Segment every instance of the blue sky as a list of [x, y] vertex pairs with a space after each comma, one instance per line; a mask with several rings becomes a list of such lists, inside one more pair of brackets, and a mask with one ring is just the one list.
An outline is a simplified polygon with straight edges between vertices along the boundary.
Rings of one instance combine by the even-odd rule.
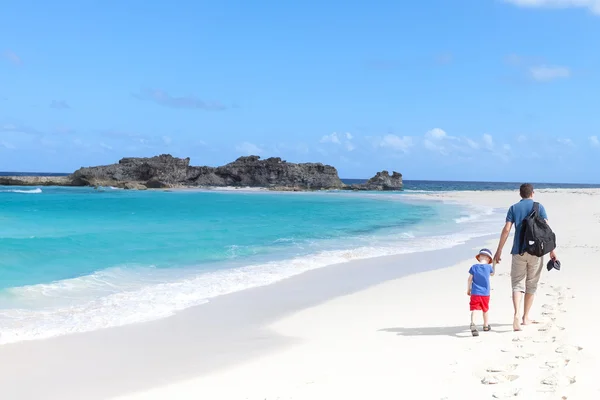
[[0, 33], [0, 171], [71, 171], [81, 166], [111, 163], [125, 156], [148, 156], [163, 153], [190, 157], [195, 165], [220, 165], [243, 155], [278, 156], [293, 162], [318, 161], [336, 165], [342, 177], [367, 177], [382, 169], [399, 170], [408, 179], [495, 180], [516, 181], [600, 182], [596, 161], [600, 155], [600, 115], [597, 98], [600, 87], [600, 0], [423, 0], [412, 2], [372, 1], [193, 1], [21, 1], [3, 5]]

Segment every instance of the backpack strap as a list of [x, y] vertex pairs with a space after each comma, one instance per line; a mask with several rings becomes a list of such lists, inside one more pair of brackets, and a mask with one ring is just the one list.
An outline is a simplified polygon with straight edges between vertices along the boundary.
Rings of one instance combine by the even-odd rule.
[[[520, 255], [524, 254], [526, 245], [525, 240], [525, 226], [523, 225], [524, 221], [523, 220], [521, 227], [520, 238], [519, 236], [520, 242]], [[539, 205], [538, 201], [533, 203], [533, 208], [528, 217], [534, 217], [538, 215], [539, 213]]]

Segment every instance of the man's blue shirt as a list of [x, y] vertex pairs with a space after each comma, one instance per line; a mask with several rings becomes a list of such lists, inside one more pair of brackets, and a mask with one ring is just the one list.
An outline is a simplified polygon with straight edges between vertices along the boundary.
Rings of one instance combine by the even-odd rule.
[[[512, 222], [515, 227], [515, 232], [511, 254], [520, 254], [520, 233], [523, 220], [532, 212], [534, 200], [532, 199], [522, 199], [521, 201], [511, 206], [508, 211], [506, 219], [506, 222]], [[539, 215], [544, 219], [548, 219], [545, 208], [539, 203]]]
[[469, 274], [473, 275], [473, 280], [471, 290], [471, 295], [488, 296], [490, 295], [490, 276], [493, 271], [491, 264], [475, 264], [469, 269]]

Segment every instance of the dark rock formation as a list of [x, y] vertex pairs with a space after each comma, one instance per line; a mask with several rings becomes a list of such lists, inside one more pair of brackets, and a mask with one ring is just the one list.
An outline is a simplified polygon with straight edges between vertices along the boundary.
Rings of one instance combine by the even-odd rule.
[[383, 171], [379, 172], [365, 183], [360, 185], [362, 190], [383, 191], [391, 191], [402, 190], [403, 184], [402, 179], [402, 175], [394, 170], [391, 176], [390, 176], [388, 171]]
[[188, 158], [182, 159], [173, 157], [170, 155], [162, 155], [148, 158], [122, 158], [119, 163], [105, 166], [90, 167], [80, 168], [70, 176], [74, 186], [112, 186], [123, 187], [124, 183], [142, 183], [147, 187], [157, 188], [160, 187], [168, 187], [179, 184], [185, 181], [190, 159]]
[[0, 177], [0, 185], [40, 185], [71, 186], [91, 186], [95, 187], [110, 186], [128, 189], [148, 189], [182, 187], [260, 187], [275, 190], [295, 191], [327, 189], [376, 190], [400, 190], [402, 186], [402, 175], [394, 171], [391, 177], [387, 171], [380, 172], [364, 184], [347, 186], [342, 183], [335, 168], [321, 163], [289, 163], [279, 158], [269, 158], [262, 160], [257, 156], [240, 157], [233, 162], [219, 167], [189, 166], [190, 158], [183, 159], [165, 154], [148, 158], [123, 158], [116, 164], [101, 166], [80, 168], [68, 177]]
[[344, 186], [338, 176], [337, 170], [331, 166], [318, 163], [304, 163], [300, 164], [288, 163], [280, 158], [270, 158], [262, 160], [257, 156], [239, 157], [235, 162], [208, 171], [204, 168], [193, 181], [196, 185], [206, 186], [220, 183], [216, 186], [273, 187], [298, 187], [304, 189], [338, 189]]
[[267, 188], [278, 187], [296, 187], [300, 190], [323, 189], [340, 189], [344, 187], [334, 167], [317, 163], [307, 163], [299, 164], [289, 163], [278, 158], [270, 158], [262, 160], [257, 156], [240, 157], [236, 161], [220, 167], [195, 167], [189, 165], [189, 158], [183, 159], [176, 158], [169, 155], [161, 155], [156, 157], [146, 158], [123, 158], [119, 163], [105, 166], [81, 168], [71, 175], [72, 185], [85, 186], [108, 186], [125, 187], [125, 184], [141, 184], [148, 188], [162, 188], [186, 186], [206, 186], [263, 187]]

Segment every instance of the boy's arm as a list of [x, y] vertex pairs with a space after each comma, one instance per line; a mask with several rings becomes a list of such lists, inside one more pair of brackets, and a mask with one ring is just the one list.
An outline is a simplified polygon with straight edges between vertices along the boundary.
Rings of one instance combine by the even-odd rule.
[[489, 275], [494, 276], [495, 274], [495, 269], [496, 263], [494, 260], [492, 263], [491, 270], [491, 274]]
[[467, 295], [471, 295], [471, 291], [473, 279], [473, 275], [471, 274], [469, 274], [468, 283]]

